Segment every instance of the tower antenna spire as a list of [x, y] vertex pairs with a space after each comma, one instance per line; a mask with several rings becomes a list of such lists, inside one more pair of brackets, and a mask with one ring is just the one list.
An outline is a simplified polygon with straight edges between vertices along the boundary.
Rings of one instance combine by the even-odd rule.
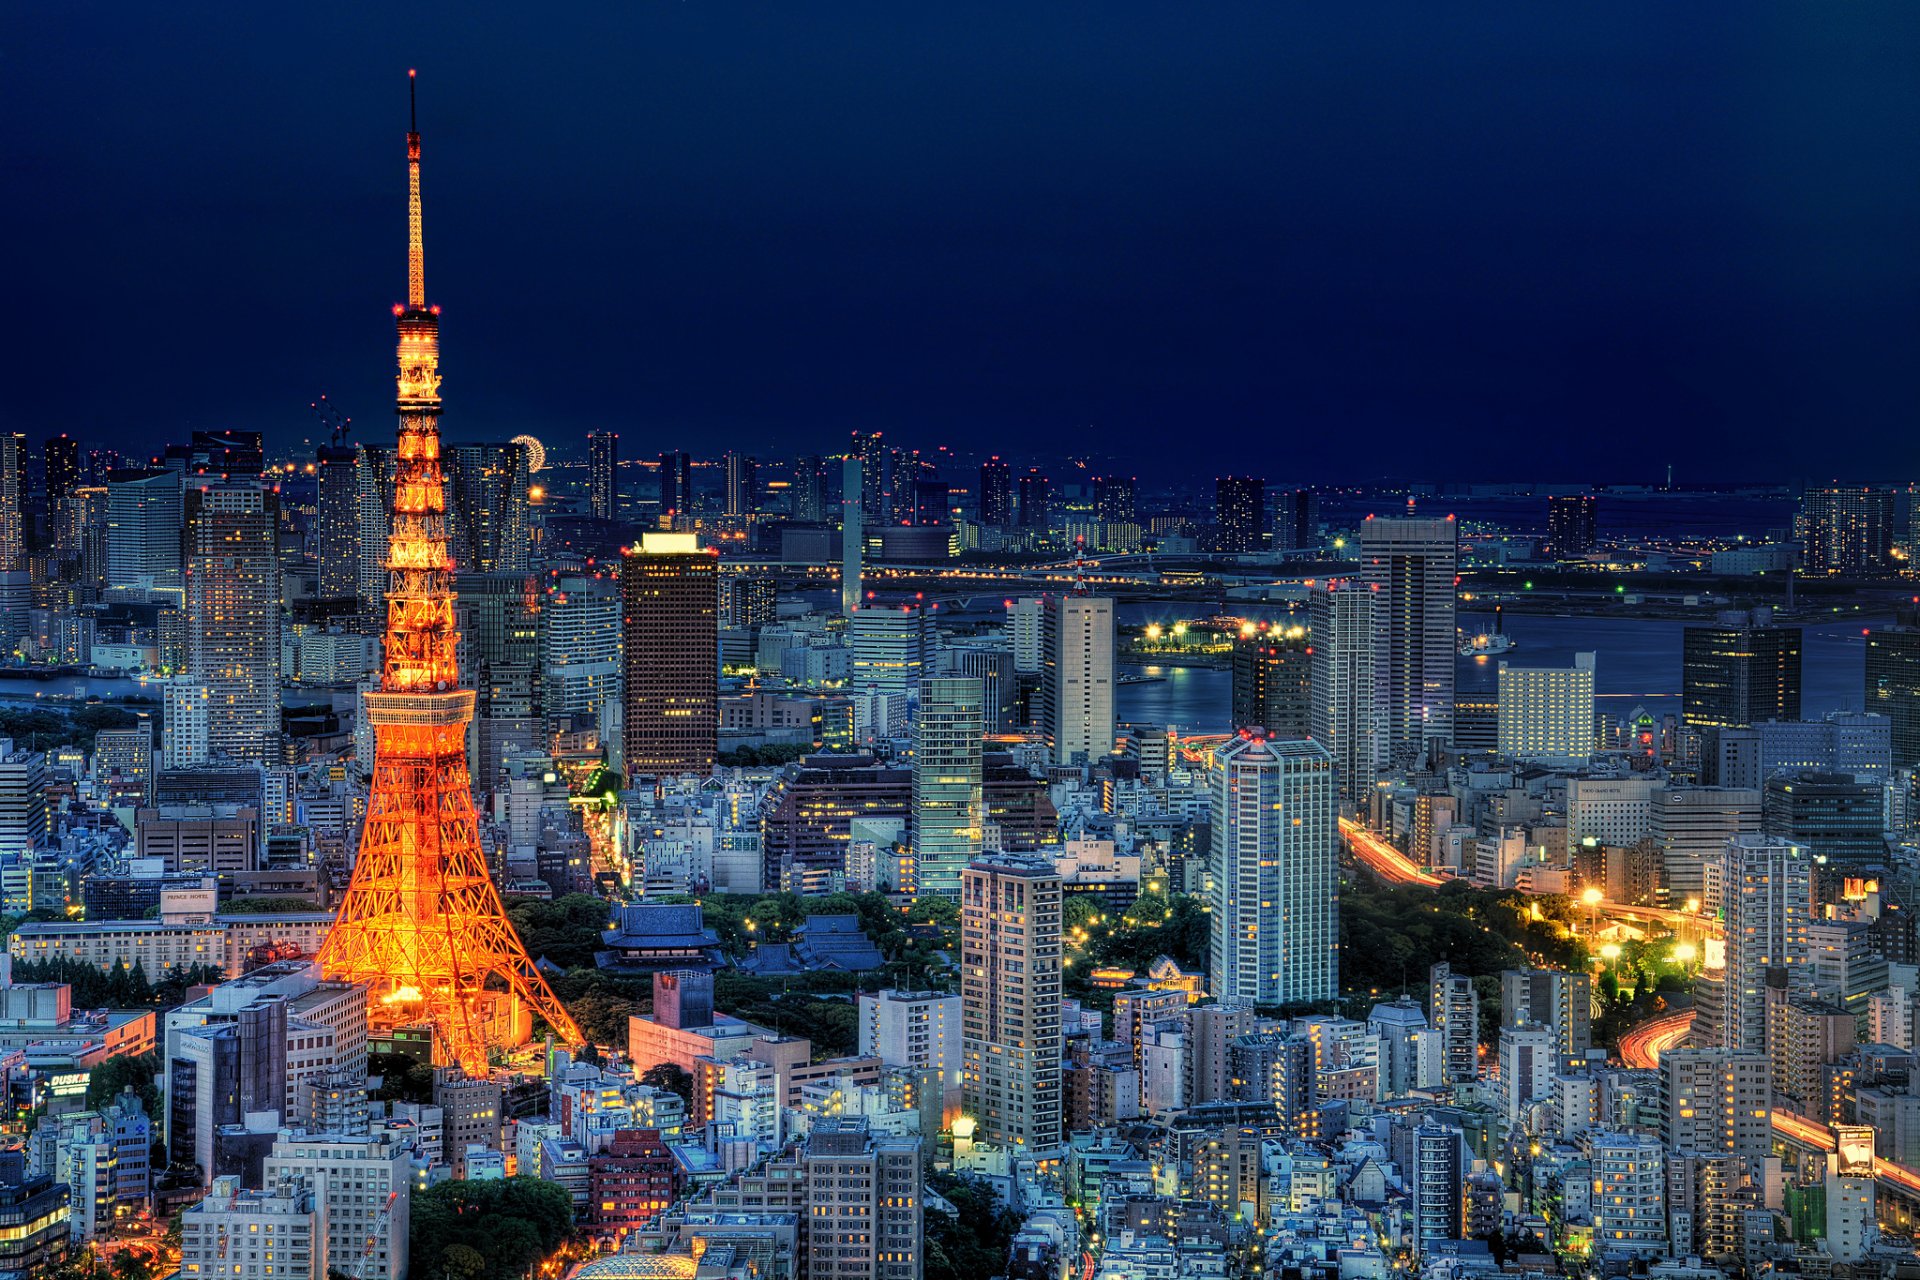
[[410, 126], [407, 141], [409, 192], [408, 208], [409, 218], [408, 309], [419, 310], [425, 308], [423, 235], [420, 184], [420, 166], [421, 146], [417, 123], [417, 71], [409, 69]]

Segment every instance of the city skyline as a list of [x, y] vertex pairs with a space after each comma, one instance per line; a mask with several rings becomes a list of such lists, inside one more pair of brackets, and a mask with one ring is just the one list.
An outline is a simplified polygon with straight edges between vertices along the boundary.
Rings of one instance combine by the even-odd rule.
[[[225, 30], [70, 27], [57, 13], [22, 17], [20, 37], [49, 56], [22, 61], [5, 100], [21, 128], [26, 197], [0, 214], [10, 239], [46, 249], [24, 257], [12, 350], [41, 377], [15, 385], [2, 426], [38, 439], [59, 429], [122, 446], [199, 427], [263, 429], [275, 450], [318, 434], [305, 406], [325, 391], [367, 430], [379, 417], [379, 333], [365, 309], [400, 290], [380, 252], [397, 217], [372, 158], [391, 137], [395, 70], [418, 64], [443, 123], [435, 183], [461, 216], [436, 225], [452, 324], [475, 369], [449, 437], [503, 439], [526, 429], [580, 451], [591, 429], [620, 431], [626, 457], [646, 457], [721, 432], [740, 449], [830, 452], [852, 428], [1010, 452], [1035, 437], [1147, 458], [1174, 432], [1197, 473], [1290, 461], [1307, 482], [1441, 473], [1465, 437], [1525, 442], [1481, 456], [1489, 475], [1577, 474], [1596, 465], [1582, 438], [1627, 433], [1662, 445], [1595, 478], [1773, 479], [1870, 472], [1904, 422], [1920, 322], [1911, 229], [1920, 211], [1897, 138], [1920, 105], [1900, 72], [1920, 40], [1913, 14], [1859, 11], [1759, 28], [1702, 10], [1663, 34], [1634, 14], [1447, 23], [1407, 10], [1355, 41], [1338, 20], [1241, 10], [1175, 23], [1148, 7], [1059, 13], [959, 26], [933, 15], [770, 17], [745, 30], [722, 11], [654, 11], [517, 32], [474, 30], [430, 50], [279, 16]], [[103, 296], [117, 309], [100, 345], [61, 341]], [[552, 395], [584, 361], [612, 394], [576, 404]], [[1513, 75], [1553, 66], [1531, 111], [1508, 111]], [[581, 296], [604, 300], [591, 327], [542, 319]], [[118, 372], [104, 381], [76, 364], [81, 349]], [[162, 143], [130, 118], [146, 111], [169, 127]], [[1354, 455], [1354, 429], [1392, 447]], [[117, 217], [135, 199], [161, 217]]]

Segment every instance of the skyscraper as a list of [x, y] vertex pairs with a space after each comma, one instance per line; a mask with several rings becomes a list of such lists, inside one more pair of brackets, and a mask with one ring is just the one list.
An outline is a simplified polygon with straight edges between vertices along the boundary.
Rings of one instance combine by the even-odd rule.
[[1112, 752], [1115, 739], [1113, 647], [1114, 643], [1113, 601], [1106, 598], [1066, 595], [1049, 598], [1043, 616], [1042, 659], [1043, 722], [1054, 763], [1062, 765], [1090, 765]]
[[1009, 855], [978, 859], [962, 873], [963, 1110], [979, 1124], [979, 1138], [1022, 1151], [1056, 1146], [1063, 1138], [1061, 994], [1062, 891], [1060, 874], [1045, 862]]
[[543, 698], [547, 715], [591, 713], [604, 735], [616, 726], [622, 699], [622, 633], [620, 587], [613, 579], [587, 575], [570, 575], [556, 580], [539, 613]]
[[1894, 494], [1890, 489], [1867, 486], [1837, 486], [1807, 490], [1803, 495], [1800, 523], [1802, 531], [1802, 567], [1809, 574], [1850, 575], [1884, 574], [1893, 568]]
[[1552, 495], [1547, 498], [1548, 551], [1555, 560], [1577, 559], [1590, 553], [1597, 546], [1596, 523], [1597, 499], [1591, 495]]
[[1769, 720], [1800, 720], [1802, 673], [1802, 628], [1772, 624], [1769, 610], [1723, 612], [1714, 624], [1686, 626], [1683, 635], [1682, 668], [1682, 719], [1694, 728], [1737, 727]]
[[1216, 550], [1230, 554], [1249, 553], [1261, 549], [1265, 532], [1265, 480], [1253, 477], [1225, 476], [1216, 479]]
[[758, 508], [757, 460], [736, 450], [728, 450], [724, 459], [725, 482], [724, 495], [724, 509], [727, 515], [744, 516], [754, 514]]
[[1502, 661], [1497, 672], [1498, 714], [1498, 750], [1501, 756], [1516, 760], [1566, 764], [1584, 762], [1596, 748], [1594, 705], [1595, 654], [1575, 653], [1572, 667], [1516, 667]]
[[1350, 803], [1371, 790], [1381, 762], [1376, 702], [1374, 611], [1378, 589], [1347, 580], [1328, 580], [1313, 587], [1309, 599], [1309, 633], [1310, 735], [1332, 755], [1342, 796]]
[[182, 477], [177, 471], [161, 470], [118, 470], [109, 475], [106, 541], [106, 590], [171, 598], [178, 604], [183, 596], [181, 534], [184, 521]]
[[597, 519], [610, 521], [617, 518], [618, 505], [617, 496], [618, 433], [603, 428], [588, 434], [588, 493], [590, 514]]
[[1429, 740], [1451, 742], [1455, 685], [1457, 525], [1453, 517], [1384, 519], [1369, 516], [1361, 525], [1360, 542], [1363, 580], [1377, 590], [1374, 621], [1376, 704], [1380, 717], [1381, 751], [1386, 763], [1403, 768], [1417, 758]]
[[1014, 492], [1012, 472], [1009, 464], [995, 455], [982, 464], [981, 473], [978, 516], [981, 524], [990, 527], [1009, 527], [1014, 521]]
[[1093, 484], [1095, 520], [1104, 523], [1131, 523], [1137, 521], [1136, 502], [1136, 479], [1132, 477], [1095, 477]]
[[322, 599], [351, 600], [358, 595], [361, 581], [360, 529], [361, 521], [360, 449], [344, 445], [322, 445], [317, 452], [317, 517], [313, 542], [318, 568], [318, 593]]
[[1213, 993], [1222, 1000], [1271, 1005], [1332, 999], [1339, 995], [1337, 804], [1332, 757], [1319, 744], [1305, 740], [1274, 740], [1261, 731], [1243, 729], [1215, 752], [1212, 809], [1214, 899], [1211, 912], [1211, 967]]
[[1891, 721], [1892, 766], [1903, 769], [1920, 763], [1920, 609], [1897, 610], [1895, 626], [1872, 629], [1866, 641], [1865, 670], [1865, 710], [1887, 716]]
[[1811, 957], [1807, 930], [1813, 908], [1812, 863], [1805, 846], [1769, 835], [1742, 835], [1728, 840], [1721, 877], [1726, 940], [1726, 976], [1721, 1046], [1762, 1048], [1765, 1044], [1767, 970], [1786, 969], [1792, 981], [1808, 982]]
[[912, 841], [919, 893], [959, 898], [962, 871], [981, 854], [984, 823], [983, 782], [984, 687], [980, 680], [963, 677], [932, 677], [922, 682], [920, 708], [914, 727]]
[[1273, 507], [1272, 541], [1275, 550], [1304, 550], [1321, 546], [1319, 499], [1317, 493], [1307, 489], [1281, 490], [1274, 498]]
[[1044, 530], [1050, 525], [1050, 504], [1051, 492], [1049, 479], [1036, 468], [1030, 468], [1027, 473], [1019, 477], [1017, 486], [1018, 502], [1018, 523], [1021, 528]]
[[1235, 728], [1264, 728], [1272, 738], [1302, 738], [1310, 736], [1312, 707], [1310, 670], [1313, 656], [1305, 627], [1280, 624], [1269, 628], [1263, 626], [1236, 639], [1231, 656], [1231, 722]]
[[82, 484], [79, 442], [63, 433], [45, 440], [44, 453], [50, 538], [56, 555], [62, 557], [78, 555], [80, 550], [79, 527], [75, 519], [75, 492]]
[[647, 533], [622, 559], [621, 577], [624, 612], [624, 754], [628, 776], [711, 772], [718, 747], [718, 608], [717, 559], [691, 534]]
[[530, 566], [532, 541], [530, 504], [531, 460], [528, 446], [517, 441], [500, 444], [453, 444], [442, 447], [442, 460], [446, 473], [448, 531], [456, 566], [462, 572], [526, 571]]
[[841, 563], [840, 586], [842, 615], [850, 619], [855, 615], [861, 596], [865, 514], [864, 505], [864, 464], [858, 456], [849, 455], [842, 460], [841, 535]]
[[394, 446], [363, 444], [358, 447], [358, 593], [361, 619], [371, 628], [383, 626], [386, 614], [386, 596], [390, 578], [388, 555], [392, 524], [391, 505], [397, 473], [397, 459]]
[[790, 512], [794, 522], [817, 524], [828, 522], [829, 517], [826, 462], [818, 455], [803, 455], [794, 462], [791, 491]]
[[25, 498], [27, 487], [27, 443], [24, 435], [12, 432], [0, 432], [0, 572], [13, 572], [24, 568], [26, 552]]
[[659, 511], [662, 516], [689, 514], [693, 508], [693, 492], [690, 454], [676, 450], [661, 453], [658, 458]]
[[260, 481], [195, 483], [187, 494], [189, 512], [186, 609], [188, 674], [207, 689], [208, 747], [213, 755], [268, 762], [280, 758], [280, 576], [277, 543], [278, 497]]

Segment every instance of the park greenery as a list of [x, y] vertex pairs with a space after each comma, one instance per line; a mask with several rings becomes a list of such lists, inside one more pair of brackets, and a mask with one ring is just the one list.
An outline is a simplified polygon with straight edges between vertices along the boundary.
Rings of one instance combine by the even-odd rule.
[[139, 960], [130, 968], [120, 961], [109, 971], [72, 958], [15, 961], [12, 972], [15, 983], [65, 983], [71, 987], [71, 1004], [74, 1009], [102, 1009], [173, 1008], [185, 1002], [187, 990], [194, 985], [221, 983], [227, 977], [223, 969], [214, 965], [187, 966], [172, 970], [154, 982]]
[[927, 1176], [927, 1186], [955, 1208], [957, 1215], [929, 1206], [925, 1214], [925, 1280], [973, 1280], [1004, 1273], [1012, 1239], [1023, 1221], [1021, 1214], [999, 1205], [989, 1185], [980, 1178], [935, 1170]]
[[748, 768], [778, 766], [793, 762], [813, 753], [817, 749], [810, 743], [767, 743], [759, 745], [747, 745], [731, 748], [717, 753], [716, 762], [721, 767], [744, 767]]
[[414, 1194], [410, 1207], [409, 1242], [413, 1274], [462, 1280], [510, 1280], [527, 1275], [532, 1267], [570, 1239], [574, 1231], [571, 1199], [568, 1191], [557, 1183], [522, 1176], [504, 1179], [446, 1181]]

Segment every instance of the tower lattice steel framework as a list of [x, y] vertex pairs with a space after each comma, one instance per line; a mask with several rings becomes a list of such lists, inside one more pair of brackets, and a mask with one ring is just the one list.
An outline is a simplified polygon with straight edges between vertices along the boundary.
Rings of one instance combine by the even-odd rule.
[[576, 1025], [534, 966], [508, 920], [480, 848], [466, 752], [466, 735], [474, 710], [474, 691], [459, 688], [452, 560], [448, 547], [439, 432], [438, 312], [425, 301], [419, 142], [416, 116], [407, 135], [409, 244], [407, 303], [394, 306], [398, 331], [398, 441], [391, 529], [384, 661], [380, 689], [364, 695], [364, 711], [377, 736], [367, 815], [350, 886], [319, 956], [326, 978], [370, 985], [370, 1021], [378, 1029], [425, 1023], [433, 1027], [437, 1060], [457, 1063], [470, 1074], [485, 1074], [489, 1046], [507, 1038], [503, 1022], [516, 996], [571, 1045], [583, 1042]]

